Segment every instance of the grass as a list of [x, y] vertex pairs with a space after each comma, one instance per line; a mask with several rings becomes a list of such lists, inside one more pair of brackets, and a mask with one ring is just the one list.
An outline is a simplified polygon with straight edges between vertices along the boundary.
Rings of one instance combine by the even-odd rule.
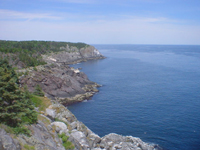
[[74, 149], [75, 147], [72, 142], [68, 141], [69, 137], [64, 134], [66, 133], [61, 133], [63, 134], [59, 134], [59, 137], [62, 139], [63, 145], [65, 148], [65, 149], [70, 150]]
[[32, 95], [31, 98], [32, 101], [36, 107], [39, 107], [39, 111], [45, 111], [45, 109], [49, 107], [51, 104], [50, 98], [49, 100], [47, 97], [41, 97], [34, 95]]
[[35, 148], [36, 147], [32, 146], [26, 144], [22, 147], [25, 147], [21, 149], [23, 150], [35, 150]]
[[12, 128], [4, 124], [0, 124], [0, 128], [4, 129], [7, 133], [15, 134], [14, 133], [14, 132]]
[[18, 135], [19, 134], [23, 134], [27, 136], [31, 136], [31, 131], [24, 125], [19, 126], [15, 127], [11, 127], [4, 124], [0, 124], [0, 128], [2, 128], [8, 133]]
[[37, 117], [39, 121], [40, 120], [41, 121], [47, 126], [52, 123], [49, 121], [51, 120], [49, 120], [45, 117], [39, 114]]

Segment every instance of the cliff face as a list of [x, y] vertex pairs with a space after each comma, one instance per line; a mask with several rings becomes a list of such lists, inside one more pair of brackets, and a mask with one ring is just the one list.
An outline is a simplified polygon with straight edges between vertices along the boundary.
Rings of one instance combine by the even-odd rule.
[[22, 76], [20, 82], [22, 86], [27, 85], [29, 91], [34, 92], [36, 85], [39, 85], [45, 93], [45, 97], [46, 96], [51, 99], [57, 100], [63, 104], [66, 105], [82, 101], [88, 99], [96, 93], [94, 92], [98, 92], [97, 88], [99, 85], [95, 83], [90, 81], [84, 73], [77, 69], [68, 66], [67, 64], [71, 64], [92, 59], [100, 59], [105, 58], [101, 53], [92, 46], [88, 46], [84, 48], [79, 49], [76, 47], [69, 47], [68, 45], [64, 47], [59, 48], [64, 51], [56, 53], [51, 53], [47, 55], [43, 55], [43, 59], [47, 62], [47, 65], [39, 66], [34, 68], [22, 69], [18, 72], [29, 72], [25, 74], [27, 75]]
[[45, 96], [51, 99], [56, 100], [60, 102], [65, 105], [67, 105], [73, 103], [82, 101], [86, 99], [89, 99], [94, 93], [99, 91], [95, 88], [99, 86], [99, 85], [89, 80], [85, 74], [77, 69], [72, 68], [66, 65], [62, 65], [54, 63], [54, 64], [49, 65], [49, 64], [42, 66], [38, 66], [34, 68], [32, 68], [20, 70], [20, 72], [28, 72], [28, 74], [21, 77], [20, 82], [22, 86], [27, 86], [29, 90], [29, 91], [34, 92], [37, 85], [39, 85], [45, 93]]
[[46, 62], [51, 63], [59, 63], [72, 64], [80, 62], [85, 61], [92, 59], [100, 59], [105, 58], [95, 47], [91, 46], [89, 46], [79, 49], [76, 47], [71, 46], [70, 48], [68, 45], [66, 47], [62, 47], [59, 49], [63, 50], [63, 51], [56, 53], [51, 53], [47, 55], [43, 55], [43, 58]]
[[14, 136], [5, 132], [5, 130], [0, 128], [0, 150], [16, 150], [25, 149], [28, 147], [37, 150], [60, 150], [69, 149], [62, 146], [63, 142], [58, 136], [58, 134], [63, 134], [68, 137], [68, 141], [73, 143], [72, 149], [77, 150], [158, 150], [160, 149], [157, 145], [145, 143], [141, 139], [130, 136], [123, 136], [113, 133], [105, 136], [101, 138], [96, 134], [94, 133], [82, 123], [78, 121], [74, 115], [64, 106], [54, 101], [45, 111], [38, 113], [42, 113], [39, 116], [39, 120], [37, 124], [28, 126], [28, 127], [32, 132], [31, 138], [23, 135]]

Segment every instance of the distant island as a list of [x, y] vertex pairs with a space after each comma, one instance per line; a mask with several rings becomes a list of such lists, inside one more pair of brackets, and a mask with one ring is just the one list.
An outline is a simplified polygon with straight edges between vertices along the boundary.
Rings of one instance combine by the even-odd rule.
[[76, 118], [65, 106], [88, 99], [98, 91], [98, 84], [89, 80], [86, 75], [78, 69], [68, 66], [72, 64], [93, 59], [101, 59], [106, 58], [94, 47], [84, 43], [58, 42], [50, 41], [10, 41], [0, 40], [0, 125], [0, 149], [5, 150], [11, 149], [14, 150], [58, 150], [73, 149], [77, 150], [81, 149], [86, 150], [100, 150], [115, 149], [152, 150], [161, 149], [158, 145], [145, 143], [141, 139], [130, 136], [123, 136], [112, 133], [103, 137], [100, 137], [94, 133], [82, 123], [77, 120]]

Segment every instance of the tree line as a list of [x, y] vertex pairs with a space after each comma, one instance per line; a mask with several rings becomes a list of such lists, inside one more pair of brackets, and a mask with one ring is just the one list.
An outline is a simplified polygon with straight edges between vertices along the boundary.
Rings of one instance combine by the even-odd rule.
[[[66, 47], [67, 45], [71, 47], [71, 46], [76, 47], [79, 49], [85, 47], [90, 46], [84, 43], [78, 43], [64, 42], [46, 41], [12, 41], [0, 40], [0, 57], [2, 57], [3, 58], [12, 56], [13, 61], [17, 59], [25, 64], [26, 67], [32, 67], [40, 65], [44, 65], [45, 63], [42, 59], [41, 55], [44, 54], [52, 52], [57, 52], [62, 51], [64, 50], [59, 48], [62, 47]], [[7, 54], [8, 55], [3, 55], [3, 54]]]

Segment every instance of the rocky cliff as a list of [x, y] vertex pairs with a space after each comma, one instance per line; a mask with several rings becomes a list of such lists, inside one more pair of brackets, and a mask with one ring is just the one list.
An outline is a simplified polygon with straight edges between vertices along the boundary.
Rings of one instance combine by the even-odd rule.
[[154, 150], [161, 149], [158, 145], [145, 143], [141, 139], [130, 136], [123, 136], [112, 133], [103, 137], [100, 137], [79, 121], [76, 118], [65, 106], [70, 104], [88, 99], [96, 92], [99, 85], [89, 80], [86, 75], [79, 70], [68, 66], [67, 64], [71, 64], [92, 59], [99, 59], [104, 58], [93, 46], [89, 46], [79, 49], [75, 47], [70, 47], [68, 46], [59, 48], [64, 51], [54, 53], [50, 53], [42, 56], [47, 63], [46, 65], [34, 67], [18, 70], [19, 73], [23, 73], [20, 79], [21, 87], [26, 85], [31, 92], [34, 92], [36, 85], [39, 85], [45, 93], [45, 99], [47, 99], [48, 106], [42, 111], [37, 108], [35, 109], [38, 113], [38, 120], [37, 124], [29, 125], [25, 126], [31, 131], [31, 136], [21, 135], [15, 135], [9, 132], [9, 130], [6, 126], [0, 125], [0, 150], [63, 150], [67, 149], [82, 150]]
[[29, 91], [34, 92], [36, 85], [39, 85], [45, 93], [45, 97], [46, 96], [51, 99], [57, 100], [63, 104], [66, 105], [85, 100], [90, 98], [94, 93], [99, 91], [95, 88], [100, 86], [99, 85], [89, 80], [85, 74], [78, 69], [71, 68], [66, 64], [71, 64], [92, 59], [100, 59], [105, 58], [101, 53], [92, 46], [89, 46], [79, 49], [76, 47], [69, 47], [68, 45], [65, 47], [60, 47], [63, 51], [55, 53], [50, 53], [47, 55], [43, 55], [43, 59], [48, 63], [42, 66], [32, 67], [25, 69], [18, 70], [18, 72], [23, 72], [25, 75], [22, 76], [20, 82], [22, 86], [27, 85]]
[[113, 133], [112, 133], [101, 138], [82, 123], [78, 121], [74, 115], [65, 107], [59, 103], [52, 101], [52, 103], [49, 107], [45, 109], [45, 111], [40, 112], [39, 119], [37, 124], [27, 126], [31, 131], [31, 135], [30, 137], [23, 135], [18, 135], [18, 136], [7, 133], [4, 129], [0, 128], [0, 150], [19, 150], [23, 149], [46, 150], [64, 150], [69, 148], [63, 147], [63, 141], [58, 135], [64, 134], [68, 139], [69, 143], [70, 142], [74, 144], [68, 149], [81, 150], [159, 150], [160, 148], [158, 145], [145, 143], [140, 139], [135, 137], [129, 136], [123, 136]]
[[50, 53], [46, 55], [43, 55], [43, 58], [46, 62], [51, 63], [59, 63], [72, 64], [80, 62], [85, 61], [92, 59], [100, 59], [105, 58], [95, 47], [91, 46], [87, 46], [83, 48], [78, 49], [77, 47], [71, 46], [71, 47], [67, 45], [66, 47], [61, 47], [59, 48], [63, 51], [56, 53]]
[[73, 103], [82, 101], [88, 99], [96, 93], [94, 92], [98, 92], [97, 88], [99, 85], [89, 80], [85, 74], [77, 69], [72, 68], [66, 65], [63, 65], [54, 63], [54, 64], [49, 65], [49, 64], [42, 66], [38, 66], [34, 68], [31, 68], [19, 70], [19, 72], [23, 72], [27, 75], [23, 75], [20, 79], [20, 82], [22, 86], [27, 86], [29, 90], [29, 91], [34, 92], [37, 85], [39, 85], [45, 93], [45, 96], [51, 99], [56, 100], [60, 102], [65, 105], [68, 105]]

